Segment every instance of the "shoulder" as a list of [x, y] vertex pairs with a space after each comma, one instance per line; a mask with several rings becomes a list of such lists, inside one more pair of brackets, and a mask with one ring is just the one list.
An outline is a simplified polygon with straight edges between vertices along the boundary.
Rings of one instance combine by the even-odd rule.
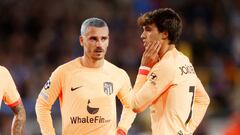
[[109, 72], [120, 75], [121, 76], [126, 76], [127, 74], [127, 72], [123, 69], [111, 63], [106, 60], [105, 59], [105, 63], [103, 64], [105, 64], [105, 68], [107, 71], [108, 72]]
[[6, 67], [0, 65], [0, 71], [6, 71], [7, 70]]
[[73, 71], [73, 69], [76, 69], [78, 60], [78, 58], [76, 58], [59, 66], [53, 71], [53, 73], [58, 74], [63, 74], [67, 73], [71, 71]]
[[[157, 63], [154, 65], [149, 74], [148, 77], [152, 78], [156, 78], [156, 77], [160, 79], [161, 78], [165, 78], [165, 80], [173, 80], [173, 79], [175, 76], [177, 70], [176, 70], [177, 68], [175, 63], [172, 58], [168, 57], [170, 58], [165, 59], [167, 58], [162, 59]], [[160, 78], [156, 76], [161, 76]]]
[[176, 69], [176, 65], [174, 61], [167, 59], [163, 59], [161, 60], [153, 66], [152, 70], [168, 70], [166, 71], [175, 70]]
[[72, 60], [61, 65], [56, 68], [59, 70], [68, 70], [73, 68], [77, 66], [79, 61], [79, 58], [76, 58]]
[[105, 59], [104, 64], [105, 68], [112, 71], [112, 70], [115, 71], [122, 72], [123, 69], [106, 60]]
[[10, 74], [8, 69], [6, 67], [2, 66], [0, 66], [0, 73], [6, 75], [6, 74]]
[[189, 58], [182, 53], [176, 49], [172, 49], [174, 50], [168, 52], [153, 68], [158, 69], [163, 69], [161, 70], [165, 69], [169, 71], [174, 70], [176, 70], [183, 65], [191, 65], [191, 61], [190, 63]]
[[2, 86], [3, 84], [4, 88], [6, 86], [10, 86], [12, 82], [12, 77], [9, 71], [6, 67], [2, 66], [0, 66], [0, 82]]

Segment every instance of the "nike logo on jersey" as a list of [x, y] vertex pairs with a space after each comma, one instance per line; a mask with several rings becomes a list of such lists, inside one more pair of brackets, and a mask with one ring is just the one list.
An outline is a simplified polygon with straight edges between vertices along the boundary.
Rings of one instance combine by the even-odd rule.
[[74, 87], [76, 88], [71, 87], [71, 91], [74, 91], [84, 86], [80, 86], [78, 87]]

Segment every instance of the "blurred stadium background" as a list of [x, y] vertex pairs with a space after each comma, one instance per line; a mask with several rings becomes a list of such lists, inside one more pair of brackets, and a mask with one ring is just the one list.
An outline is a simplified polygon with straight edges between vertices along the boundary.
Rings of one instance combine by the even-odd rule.
[[[136, 76], [143, 48], [140, 38], [141, 29], [137, 27], [136, 20], [141, 13], [161, 7], [170, 7], [178, 11], [183, 19], [184, 25], [183, 34], [180, 41], [177, 46], [183, 52], [191, 58], [196, 70], [211, 98], [211, 103], [206, 115], [202, 123], [194, 135], [227, 135], [223, 133], [231, 123], [235, 123], [239, 128], [240, 118], [240, 58], [240, 0], [86, 0], [41, 0], [37, 1], [33, 0], [0, 0], [0, 65], [6, 66], [10, 71], [21, 95], [27, 112], [27, 123], [25, 135], [40, 135], [40, 130], [36, 120], [34, 107], [36, 98], [45, 83], [54, 69], [61, 64], [82, 55], [82, 49], [79, 44], [78, 39], [81, 22], [88, 17], [99, 17], [105, 19], [109, 25], [110, 29], [110, 46], [107, 55], [107, 60], [126, 70], [129, 74], [133, 82]], [[150, 118], [149, 117], [148, 110], [138, 115], [130, 131], [129, 135], [150, 135]], [[12, 118], [12, 112], [3, 104], [0, 110], [0, 133], [3, 135], [9, 135]], [[60, 134], [61, 124], [60, 114], [58, 104], [55, 104], [52, 113], [57, 133]], [[122, 107], [118, 101], [119, 113]], [[240, 131], [233, 135], [240, 135]]]

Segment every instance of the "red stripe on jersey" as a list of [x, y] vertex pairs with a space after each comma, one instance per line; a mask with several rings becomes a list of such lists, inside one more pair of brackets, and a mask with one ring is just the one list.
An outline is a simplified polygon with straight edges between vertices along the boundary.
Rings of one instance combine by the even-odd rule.
[[126, 135], [126, 133], [124, 132], [125, 131], [119, 128], [117, 130], [117, 135]]
[[148, 75], [149, 71], [150, 70], [143, 69], [139, 69], [139, 70], [138, 74], [147, 75]]
[[21, 103], [21, 99], [19, 97], [19, 99], [11, 104], [9, 104], [7, 105], [11, 108], [16, 106], [20, 104]]

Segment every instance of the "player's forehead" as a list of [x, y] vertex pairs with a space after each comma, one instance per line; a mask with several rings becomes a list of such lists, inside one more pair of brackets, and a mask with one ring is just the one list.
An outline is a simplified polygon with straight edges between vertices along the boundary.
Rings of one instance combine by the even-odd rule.
[[86, 32], [83, 34], [86, 36], [108, 36], [109, 34], [109, 30], [107, 26], [99, 27], [92, 26], [88, 26], [86, 29]]
[[156, 29], [157, 27], [155, 23], [151, 23], [153, 24], [149, 24], [142, 26], [143, 30], [150, 29]]

